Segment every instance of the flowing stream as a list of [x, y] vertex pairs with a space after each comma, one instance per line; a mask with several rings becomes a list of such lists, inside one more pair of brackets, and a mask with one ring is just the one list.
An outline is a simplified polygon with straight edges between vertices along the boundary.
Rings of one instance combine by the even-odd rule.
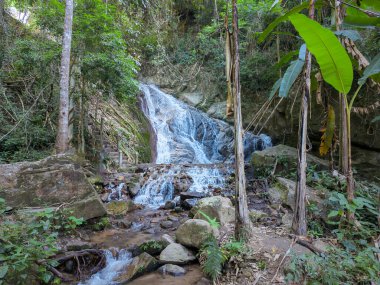
[[[153, 161], [156, 165], [134, 199], [135, 203], [143, 204], [155, 210], [169, 200], [178, 201], [179, 196], [175, 197], [175, 186], [178, 180], [184, 179], [188, 184], [187, 192], [194, 192], [208, 194], [217, 188], [222, 192], [226, 184], [227, 178], [233, 170], [234, 154], [234, 147], [233, 128], [223, 121], [210, 118], [204, 113], [178, 100], [172, 96], [163, 92], [153, 85], [141, 84], [142, 98], [142, 110], [149, 121], [154, 134], [155, 156]], [[132, 262], [131, 254], [122, 249], [115, 258], [110, 251], [105, 251], [106, 259], [106, 267], [94, 275], [87, 281], [78, 285], [104, 285], [115, 284], [114, 278]], [[253, 152], [271, 146], [271, 139], [265, 135], [255, 136], [250, 133], [246, 133], [244, 139], [245, 156], [248, 160]], [[121, 183], [119, 187], [115, 187], [109, 197], [113, 196], [121, 198]], [[131, 227], [137, 231], [140, 224], [136, 223]]]

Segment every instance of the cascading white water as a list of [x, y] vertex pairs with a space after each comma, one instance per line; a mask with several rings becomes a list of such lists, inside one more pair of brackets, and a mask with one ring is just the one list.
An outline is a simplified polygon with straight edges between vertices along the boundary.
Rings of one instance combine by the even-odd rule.
[[118, 253], [116, 257], [107, 249], [104, 253], [106, 260], [106, 265], [103, 269], [96, 273], [97, 274], [92, 275], [90, 279], [83, 283], [79, 283], [78, 285], [112, 285], [118, 283], [113, 281], [115, 277], [117, 277], [132, 261], [132, 254], [126, 250], [122, 250]]
[[[234, 147], [233, 128], [223, 121], [210, 118], [204, 113], [163, 92], [153, 85], [140, 84], [140, 88], [143, 94], [142, 101], [142, 109], [150, 123], [155, 135], [156, 157], [155, 164], [202, 164], [203, 166], [186, 167], [183, 171], [192, 178], [193, 182], [188, 191], [204, 193], [216, 188], [224, 188], [226, 178], [218, 168], [211, 165], [218, 163], [232, 163], [234, 159]], [[136, 203], [149, 205], [156, 208], [165, 203], [165, 201], [173, 199], [173, 179], [180, 171], [170, 168], [167, 172], [152, 176], [146, 181], [135, 199]], [[245, 157], [248, 159], [255, 150], [264, 149], [271, 145], [271, 138], [265, 135], [255, 136], [250, 133], [245, 133], [244, 140]]]

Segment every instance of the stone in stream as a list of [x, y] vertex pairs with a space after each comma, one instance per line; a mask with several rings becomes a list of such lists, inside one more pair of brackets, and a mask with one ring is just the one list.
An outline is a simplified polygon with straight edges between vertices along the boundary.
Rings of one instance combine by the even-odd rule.
[[192, 208], [191, 212], [194, 216], [195, 219], [200, 219], [207, 220], [200, 212], [201, 211], [205, 214], [211, 218], [216, 218], [217, 221], [223, 226], [227, 224], [235, 222], [235, 210], [230, 199], [220, 196], [212, 196], [214, 197], [209, 197], [199, 200], [197, 204]]
[[128, 212], [134, 209], [134, 205], [132, 201], [131, 200], [127, 201], [119, 200], [121, 201], [112, 201], [106, 204], [105, 204], [108, 214], [117, 216], [120, 215], [124, 215]]
[[171, 275], [177, 277], [177, 276], [181, 276], [186, 274], [186, 270], [183, 268], [177, 265], [169, 264], [167, 264], [162, 266], [157, 270], [164, 275]]
[[167, 202], [166, 200], [165, 205], [161, 206], [160, 209], [169, 210], [171, 210], [175, 208], [176, 207], [176, 203], [174, 201], [170, 200], [168, 201]]
[[165, 229], [169, 229], [169, 228], [173, 227], [173, 222], [171, 221], [166, 220], [168, 221], [162, 221], [160, 224], [161, 227]]
[[181, 201], [183, 201], [187, 199], [197, 198], [199, 199], [207, 197], [207, 195], [206, 193], [198, 192], [182, 192], [180, 193], [179, 193]]
[[196, 204], [199, 200], [200, 199], [194, 198], [190, 199], [187, 199], [182, 202], [181, 205], [185, 210], [191, 210]]
[[152, 272], [152, 271], [156, 270], [159, 266], [159, 264], [157, 260], [153, 257], [147, 253], [145, 253], [145, 252], [134, 258], [133, 259], [130, 265], [127, 266], [121, 274], [116, 277], [113, 281], [117, 282], [119, 284], [124, 284], [146, 273]]
[[170, 243], [175, 243], [174, 238], [167, 234], [163, 234], [165, 235], [162, 235], [161, 240], [165, 241], [166, 243], [167, 241], [167, 245], [172, 244]]
[[217, 237], [220, 235], [217, 229], [213, 229], [208, 222], [200, 219], [189, 219], [177, 229], [176, 234], [176, 241], [182, 245], [199, 249], [210, 235]]
[[175, 192], [175, 193], [184, 192], [188, 191], [193, 183], [193, 178], [185, 173], [181, 173], [177, 175], [176, 175], [173, 180], [173, 184]]
[[182, 245], [177, 243], [172, 243], [167, 246], [161, 253], [159, 259], [161, 263], [168, 264], [184, 265], [192, 262], [196, 260], [196, 257], [193, 252], [186, 248]]

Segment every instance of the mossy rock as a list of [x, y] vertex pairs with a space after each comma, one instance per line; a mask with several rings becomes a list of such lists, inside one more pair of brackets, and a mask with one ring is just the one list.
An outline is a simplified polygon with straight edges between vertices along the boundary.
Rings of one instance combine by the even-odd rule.
[[131, 200], [127, 201], [122, 201], [112, 201], [106, 204], [105, 204], [107, 211], [108, 214], [111, 215], [116, 216], [120, 216], [124, 215], [128, 212], [134, 209], [134, 204]]

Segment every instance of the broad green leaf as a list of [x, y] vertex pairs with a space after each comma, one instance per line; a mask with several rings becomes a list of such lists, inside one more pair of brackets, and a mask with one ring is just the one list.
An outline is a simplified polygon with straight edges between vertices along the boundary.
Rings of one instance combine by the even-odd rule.
[[269, 95], [269, 100], [271, 100], [278, 90], [282, 81], [282, 77], [278, 79], [273, 86]]
[[348, 38], [354, 41], [361, 40], [362, 40], [362, 38], [358, 31], [354, 30], [343, 30], [339, 31], [335, 31], [334, 34], [338, 36], [343, 36]]
[[320, 67], [324, 80], [341, 93], [346, 94], [350, 91], [353, 79], [353, 70], [351, 61], [347, 53], [335, 35], [329, 30], [321, 26], [321, 25], [301, 14], [295, 14], [288, 17], [300, 35], [306, 43], [309, 50], [315, 57]]
[[368, 78], [369, 77], [376, 74], [380, 73], [380, 52], [371, 62], [369, 66], [364, 70], [363, 75], [358, 81], [359, 86], [360, 85], [363, 85]]
[[[309, 8], [309, 3], [310, 2], [306, 1], [290, 10], [285, 14], [277, 18], [271, 23], [269, 25], [261, 34], [258, 39], [258, 43], [259, 43], [263, 42], [272, 31], [281, 23], [285, 21], [292, 15], [300, 12], [305, 9]], [[323, 3], [323, 1], [319, 0], [317, 0], [315, 4], [315, 8], [321, 7]]]
[[328, 215], [328, 218], [335, 217], [339, 215], [339, 211], [335, 210], [331, 211]]
[[286, 71], [284, 75], [280, 86], [279, 97], [285, 97], [287, 96], [290, 89], [299, 75], [302, 71], [305, 62], [302, 60], [298, 59], [294, 61], [293, 61]]
[[0, 279], [3, 279], [7, 273], [8, 272], [8, 268], [10, 268], [6, 265], [2, 265], [1, 267], [0, 265]]

